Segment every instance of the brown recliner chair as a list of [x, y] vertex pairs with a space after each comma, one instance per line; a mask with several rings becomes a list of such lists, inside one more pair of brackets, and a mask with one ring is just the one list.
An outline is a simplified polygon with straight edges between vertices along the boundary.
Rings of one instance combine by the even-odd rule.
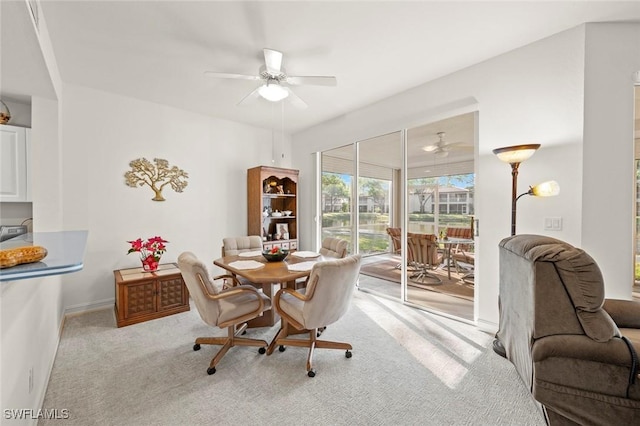
[[[604, 286], [601, 273], [595, 261], [582, 250], [556, 239], [534, 235], [518, 235], [504, 239], [499, 245], [500, 265], [500, 327], [497, 337], [502, 343], [509, 359], [534, 397], [542, 406], [547, 422], [552, 425], [585, 425], [640, 424], [640, 379], [636, 377], [638, 373], [637, 353], [640, 349], [640, 315], [639, 304], [631, 301], [609, 300], [604, 304]], [[612, 315], [603, 309], [603, 303]]]

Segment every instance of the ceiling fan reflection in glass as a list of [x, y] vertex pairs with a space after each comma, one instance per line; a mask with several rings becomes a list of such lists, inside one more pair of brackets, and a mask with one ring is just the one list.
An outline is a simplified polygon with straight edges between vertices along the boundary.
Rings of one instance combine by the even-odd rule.
[[423, 147], [422, 149], [426, 152], [434, 154], [435, 157], [439, 158], [443, 158], [448, 156], [450, 151], [455, 150], [473, 150], [473, 145], [468, 145], [463, 142], [458, 142], [448, 143], [444, 141], [445, 136], [445, 132], [437, 132], [438, 140], [436, 143], [429, 145]]

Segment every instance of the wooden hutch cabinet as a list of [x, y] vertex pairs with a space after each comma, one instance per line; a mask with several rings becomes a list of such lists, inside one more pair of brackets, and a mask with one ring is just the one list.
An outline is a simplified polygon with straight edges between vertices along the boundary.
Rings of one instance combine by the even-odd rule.
[[188, 292], [180, 271], [174, 263], [160, 265], [156, 272], [146, 272], [141, 268], [133, 268], [114, 271], [115, 281], [115, 312], [118, 327], [129, 325], [190, 310]]
[[298, 247], [297, 226], [297, 216], [298, 206], [297, 202], [298, 170], [280, 168], [265, 166], [260, 166], [249, 169], [247, 175], [248, 235], [258, 235], [263, 237], [263, 249], [267, 250], [275, 246], [295, 251]]

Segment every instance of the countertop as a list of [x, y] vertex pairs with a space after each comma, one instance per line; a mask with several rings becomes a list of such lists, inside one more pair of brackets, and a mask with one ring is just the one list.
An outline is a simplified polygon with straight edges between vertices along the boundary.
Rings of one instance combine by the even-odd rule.
[[47, 256], [41, 261], [32, 263], [18, 265], [8, 268], [0, 269], [0, 282], [26, 279], [38, 277], [64, 274], [82, 270], [88, 231], [60, 231], [58, 232], [41, 232], [29, 233], [0, 243], [0, 250], [15, 248], [30, 245], [37, 245], [46, 248], [48, 252]]

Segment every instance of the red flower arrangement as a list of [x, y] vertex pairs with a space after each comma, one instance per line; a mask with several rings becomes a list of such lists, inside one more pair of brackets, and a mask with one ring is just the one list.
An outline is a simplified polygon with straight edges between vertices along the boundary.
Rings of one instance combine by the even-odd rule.
[[133, 241], [128, 241], [131, 245], [131, 247], [126, 254], [139, 251], [144, 271], [153, 271], [157, 270], [159, 262], [163, 253], [165, 253], [166, 249], [165, 243], [169, 242], [159, 236], [155, 236], [144, 241], [139, 238]]

